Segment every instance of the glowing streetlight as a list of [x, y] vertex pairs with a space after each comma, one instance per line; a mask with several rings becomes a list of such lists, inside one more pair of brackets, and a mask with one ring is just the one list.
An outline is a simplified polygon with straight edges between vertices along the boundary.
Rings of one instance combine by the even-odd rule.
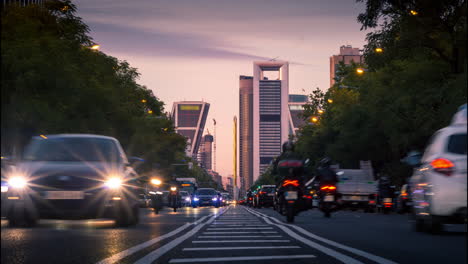
[[357, 68], [356, 70], [357, 74], [361, 75], [362, 74], [366, 71], [362, 68]]
[[333, 103], [333, 99], [328, 99], [327, 102], [329, 103]]
[[323, 114], [324, 112], [324, 110], [320, 109], [318, 111], [319, 114]]
[[150, 184], [156, 185], [160, 185], [162, 183], [161, 180], [153, 178], [150, 182], [152, 183]]
[[148, 101], [144, 99], [141, 100], [142, 103], [146, 103]]
[[384, 52], [383, 51], [383, 49], [381, 48], [377, 48], [376, 47], [375, 52], [380, 53]]
[[92, 46], [91, 45], [90, 49], [95, 50], [96, 50], [96, 51], [100, 49], [100, 45], [96, 44]]
[[419, 14], [418, 12], [414, 10], [410, 10], [410, 14], [414, 16], [415, 16]]
[[148, 110], [148, 114], [153, 114], [153, 111], [152, 110]]
[[312, 117], [311, 120], [313, 123], [317, 123], [318, 122], [318, 118], [316, 117]]

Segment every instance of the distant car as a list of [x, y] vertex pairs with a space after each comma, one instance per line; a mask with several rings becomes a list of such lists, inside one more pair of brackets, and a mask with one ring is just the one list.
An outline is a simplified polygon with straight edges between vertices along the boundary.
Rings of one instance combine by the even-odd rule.
[[255, 196], [255, 201], [254, 203], [257, 208], [265, 207], [269, 207], [273, 206], [274, 197], [276, 189], [276, 185], [262, 185], [260, 189], [258, 191]]
[[194, 193], [192, 201], [192, 207], [197, 208], [195, 207], [202, 206], [215, 206], [217, 209], [221, 204], [220, 197], [219, 197], [218, 193], [215, 189], [211, 188], [198, 188], [196, 192]]
[[[437, 131], [432, 137], [419, 163], [410, 179], [413, 213], [415, 220], [415, 227], [417, 231], [429, 231], [436, 232], [441, 231], [444, 223], [466, 223], [467, 219], [467, 111], [465, 103], [455, 115], [450, 125]], [[406, 158], [410, 160], [410, 155]]]
[[181, 197], [182, 202], [182, 206], [191, 206], [191, 199], [190, 194], [186, 191], [181, 191], [179, 192]]
[[224, 193], [221, 193], [222, 203], [223, 206], [226, 206], [230, 204], [231, 202], [230, 194], [226, 192], [222, 192]]
[[127, 226], [137, 224], [139, 206], [137, 194], [142, 191], [138, 186], [138, 176], [132, 168], [119, 142], [114, 138], [105, 136], [84, 134], [63, 134], [34, 137], [26, 148], [22, 157], [9, 172], [6, 176], [8, 183], [8, 198], [7, 218], [11, 227], [20, 225], [34, 226], [39, 218], [61, 218], [68, 219], [109, 217], [115, 219], [117, 226]]

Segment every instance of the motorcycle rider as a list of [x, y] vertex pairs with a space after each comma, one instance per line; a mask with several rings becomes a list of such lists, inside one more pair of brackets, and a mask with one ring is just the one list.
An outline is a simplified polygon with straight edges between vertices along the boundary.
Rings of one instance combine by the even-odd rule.
[[333, 169], [331, 169], [332, 160], [330, 158], [326, 157], [319, 162], [319, 167], [317, 168], [316, 177], [318, 178], [316, 178], [319, 184], [319, 189], [323, 186], [327, 185], [331, 185], [336, 186], [339, 181], [337, 175]]
[[277, 187], [283, 179], [291, 173], [297, 175], [302, 179], [303, 178], [304, 166], [298, 168], [278, 167], [278, 165], [281, 161], [288, 160], [297, 160], [303, 162], [301, 155], [300, 155], [294, 151], [295, 147], [293, 141], [289, 140], [282, 144], [282, 152], [273, 162], [273, 173], [275, 176], [275, 180]]

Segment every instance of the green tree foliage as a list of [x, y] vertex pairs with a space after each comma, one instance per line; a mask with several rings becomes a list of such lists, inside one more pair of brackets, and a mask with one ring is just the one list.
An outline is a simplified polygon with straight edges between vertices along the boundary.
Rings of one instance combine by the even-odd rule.
[[[62, 133], [90, 133], [108, 135], [118, 138], [130, 156], [139, 156], [147, 160], [138, 168], [146, 175], [157, 174], [167, 179], [177, 170], [171, 164], [187, 159], [185, 155], [186, 139], [175, 133], [173, 125], [163, 112], [163, 103], [153, 95], [152, 91], [137, 83], [139, 72], [127, 63], [90, 48], [94, 43], [88, 34], [89, 29], [76, 14], [76, 6], [69, 0], [57, 1], [45, 1], [44, 6], [30, 5], [24, 7], [9, 5], [1, 10], [1, 85], [2, 89], [1, 138], [2, 153], [12, 153], [16, 149], [20, 150], [32, 135]], [[187, 170], [184, 176], [190, 177], [199, 175], [201, 169], [195, 166], [193, 171]]]
[[[319, 116], [319, 122], [307, 125], [300, 130], [297, 144], [298, 150], [314, 162], [326, 155], [340, 163], [342, 167], [357, 168], [359, 160], [372, 160], [375, 171], [385, 173], [391, 176], [395, 183], [401, 184], [412, 170], [399, 161], [409, 151], [413, 149], [423, 150], [430, 136], [437, 130], [448, 125], [458, 106], [467, 102], [467, 90], [466, 58], [460, 54], [465, 54], [466, 38], [466, 1], [385, 1], [366, 0], [367, 10], [358, 17], [364, 28], [375, 28], [381, 20], [380, 29], [368, 34], [365, 55], [366, 65], [340, 65], [338, 71], [335, 85], [325, 93], [316, 90], [310, 97], [311, 101], [304, 111], [304, 117]], [[367, 70], [362, 75], [356, 72], [357, 67], [362, 67]], [[383, 53], [374, 52], [376, 47], [383, 48]], [[319, 108], [325, 110], [321, 116], [318, 112]], [[332, 99], [334, 103], [328, 103], [326, 99]], [[416, 15], [411, 14], [411, 10], [416, 11]]]

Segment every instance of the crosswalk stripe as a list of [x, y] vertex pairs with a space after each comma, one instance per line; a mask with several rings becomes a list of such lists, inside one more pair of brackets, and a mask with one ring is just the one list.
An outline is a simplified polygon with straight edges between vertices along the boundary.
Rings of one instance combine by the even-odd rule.
[[241, 231], [235, 232], [237, 231], [228, 231], [224, 232], [203, 232], [203, 234], [276, 234], [279, 232], [275, 231], [257, 231], [259, 232], [251, 231], [244, 231], [246, 232]]
[[264, 260], [285, 259], [297, 259], [310, 258], [314, 258], [317, 256], [311, 255], [289, 255], [287, 256], [255, 256], [235, 257], [231, 257], [209, 258], [190, 258], [176, 259], [172, 259], [168, 262], [171, 263], [180, 263], [201, 262], [212, 262], [233, 261], [241, 261], [246, 260], [244, 261], [253, 260]]
[[260, 236], [252, 235], [254, 236], [249, 235], [231, 236], [225, 236], [214, 235], [210, 236], [198, 236], [198, 238], [273, 238], [284, 237], [280, 235], [278, 236]]
[[214, 230], [212, 231], [219, 230], [260, 230], [273, 229], [273, 227], [242, 227], [238, 227], [234, 228], [207, 228], [207, 230]]
[[281, 243], [290, 242], [290, 240], [218, 240], [202, 241], [198, 240], [196, 241], [192, 241], [192, 243]]
[[204, 247], [188, 248], [184, 248], [183, 251], [206, 251], [231, 250], [248, 250], [267, 249], [298, 249], [302, 247], [296, 246], [259, 246], [257, 247]]

